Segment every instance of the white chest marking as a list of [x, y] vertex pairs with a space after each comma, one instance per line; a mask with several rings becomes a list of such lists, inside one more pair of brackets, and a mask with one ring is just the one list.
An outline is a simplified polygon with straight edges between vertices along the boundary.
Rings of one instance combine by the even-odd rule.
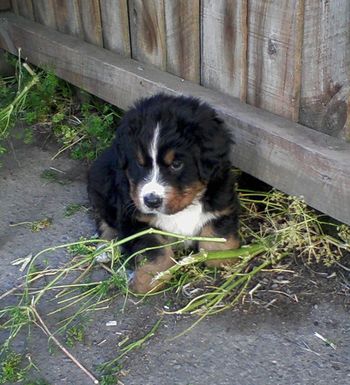
[[197, 236], [200, 232], [203, 227], [211, 220], [216, 218], [215, 214], [211, 213], [207, 213], [203, 212], [202, 202], [195, 202], [180, 212], [172, 215], [166, 215], [161, 213], [157, 214], [155, 220], [154, 225], [160, 229], [164, 231], [171, 232], [187, 236]]

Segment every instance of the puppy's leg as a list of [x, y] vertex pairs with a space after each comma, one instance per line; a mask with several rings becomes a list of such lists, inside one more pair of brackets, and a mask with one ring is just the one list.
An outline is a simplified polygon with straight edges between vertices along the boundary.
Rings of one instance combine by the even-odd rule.
[[105, 220], [102, 219], [98, 221], [98, 227], [101, 240], [102, 239], [107, 240], [105, 241], [110, 241], [117, 238], [117, 230], [109, 225], [108, 224]]
[[[240, 243], [238, 233], [238, 216], [234, 213], [221, 217], [212, 221], [203, 228], [200, 235], [204, 237], [221, 237], [226, 238], [226, 243], [204, 242], [199, 242], [199, 248], [209, 251], [223, 250], [236, 249], [240, 247]], [[216, 267], [221, 268], [228, 265], [232, 265], [236, 263], [236, 259], [221, 259], [219, 260], [211, 260], [206, 262], [206, 265], [210, 267]]]
[[117, 199], [117, 192], [120, 188], [117, 183], [117, 179], [119, 181], [121, 186], [127, 185], [127, 181], [123, 180], [125, 177], [123, 172], [116, 174], [116, 155], [112, 146], [101, 154], [92, 164], [88, 174], [88, 185], [87, 187], [89, 200], [94, 211], [96, 223], [98, 227], [98, 231], [101, 238], [108, 241], [116, 238], [117, 235], [115, 227], [117, 223], [117, 216], [119, 203], [119, 199]]
[[[151, 291], [157, 291], [162, 289], [165, 282], [170, 277], [164, 277], [160, 280], [156, 279], [157, 274], [165, 271], [175, 264], [174, 254], [171, 248], [167, 246], [158, 249], [146, 251], [136, 258], [135, 257], [136, 267], [131, 284], [131, 289], [136, 293], [142, 294]], [[166, 243], [166, 241], [160, 237], [149, 235], [133, 245], [132, 249], [136, 251], [151, 247], [156, 247]]]

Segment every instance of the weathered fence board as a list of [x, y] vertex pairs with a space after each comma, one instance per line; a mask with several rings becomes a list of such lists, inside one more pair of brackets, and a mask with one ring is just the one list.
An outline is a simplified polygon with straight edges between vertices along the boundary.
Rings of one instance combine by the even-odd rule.
[[55, 29], [57, 28], [56, 23], [56, 21], [54, 9], [54, 4], [55, 0], [34, 0], [33, 2], [34, 16], [36, 21], [42, 24]]
[[152, 64], [161, 69], [166, 70], [166, 48], [165, 25], [164, 4], [164, 0], [149, 0], [145, 1], [139, 0], [129, 0], [129, 15], [131, 36], [132, 54], [133, 58], [144, 63]]
[[131, 55], [129, 29], [128, 6], [127, 0], [100, 0], [101, 18], [102, 19], [104, 47], [109, 50], [128, 57]]
[[12, 6], [13, 9], [15, 13], [26, 18], [30, 20], [34, 20], [34, 12], [33, 7], [32, 0], [11, 0]]
[[54, 6], [56, 22], [57, 29], [61, 32], [69, 34], [83, 39], [84, 35], [82, 28], [80, 15], [79, 11], [79, 7], [78, 0], [54, 0]]
[[98, 46], [103, 46], [103, 42], [101, 20], [100, 9], [99, 4], [99, 0], [78, 0], [83, 32], [85, 41]]
[[166, 43], [167, 63], [167, 71], [187, 80], [190, 80], [199, 83], [200, 79], [200, 19], [199, 0], [165, 0]]
[[126, 108], [139, 97], [153, 94], [160, 91], [175, 94], [188, 94], [199, 97], [214, 105], [232, 131], [236, 144], [233, 153], [234, 164], [251, 174], [290, 194], [303, 195], [307, 203], [324, 212], [350, 225], [350, 145], [338, 139], [297, 124], [263, 110], [241, 103], [235, 99], [192, 83], [147, 65], [140, 69], [139, 62], [119, 56], [104, 49], [82, 42], [78, 39], [58, 32], [8, 13], [4, 13], [0, 20], [0, 45], [16, 55], [18, 47], [23, 47], [23, 54], [36, 65], [52, 65], [60, 77], [122, 108]]
[[12, 9], [16, 14], [75, 36], [119, 54], [134, 58], [142, 63], [152, 64], [163, 70], [235, 97], [248, 103], [301, 123], [325, 133], [350, 141], [350, 0], [344, 0], [128, 0], [11, 0]]
[[301, 51], [302, 43], [304, 0], [291, 0], [287, 1], [275, 0], [249, 0], [248, 15], [248, 92], [247, 101], [251, 104], [296, 121], [299, 115]]
[[247, 64], [246, 60], [247, 52], [247, 0], [202, 0], [202, 58], [201, 69], [202, 73], [201, 82], [204, 86], [221, 91], [229, 95], [240, 98], [241, 102], [246, 100], [247, 84]]
[[304, 124], [331, 135], [336, 135], [346, 137], [350, 140], [350, 0], [319, 1], [305, 0], [305, 14], [302, 77], [300, 121]]

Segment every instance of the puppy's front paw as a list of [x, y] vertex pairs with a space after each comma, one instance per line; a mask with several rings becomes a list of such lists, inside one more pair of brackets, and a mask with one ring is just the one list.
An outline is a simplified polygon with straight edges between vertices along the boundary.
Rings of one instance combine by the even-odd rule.
[[154, 260], [143, 263], [138, 266], [134, 272], [133, 278], [130, 282], [130, 287], [133, 292], [140, 294], [145, 294], [149, 292], [154, 292], [159, 291], [163, 288], [165, 284], [171, 277], [160, 274], [168, 269], [175, 264], [175, 263], [171, 249], [166, 249], [164, 255], [157, 256]]

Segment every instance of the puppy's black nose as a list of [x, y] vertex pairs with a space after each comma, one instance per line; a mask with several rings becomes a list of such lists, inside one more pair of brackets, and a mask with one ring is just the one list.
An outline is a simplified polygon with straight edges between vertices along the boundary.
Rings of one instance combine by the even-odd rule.
[[145, 204], [148, 208], [154, 209], [159, 208], [162, 204], [163, 199], [158, 195], [154, 193], [148, 193], [150, 194], [146, 194], [143, 199]]

